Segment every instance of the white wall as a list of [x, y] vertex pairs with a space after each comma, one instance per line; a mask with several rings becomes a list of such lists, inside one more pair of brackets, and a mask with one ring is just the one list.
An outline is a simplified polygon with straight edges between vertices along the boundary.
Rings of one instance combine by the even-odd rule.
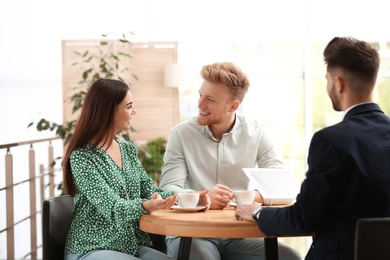
[[[136, 1], [132, 0], [114, 0], [109, 2], [100, 0], [79, 0], [60, 1], [40, 0], [34, 1], [24, 0], [0, 1], [0, 143], [6, 143], [37, 136], [33, 130], [24, 128], [28, 123], [41, 117], [52, 118], [60, 122], [62, 118], [61, 105], [61, 39], [70, 39], [100, 38], [101, 34], [108, 33], [114, 37], [130, 31], [135, 33], [134, 41], [169, 41], [209, 43], [228, 41], [271, 41], [279, 39], [296, 40], [321, 38], [327, 40], [336, 35], [349, 35], [368, 38], [388, 38], [386, 27], [388, 23], [386, 9], [381, 1], [342, 1], [336, 0], [320, 1], [298, 0], [265, 1], [199, 0], [195, 1], [163, 0]], [[188, 60], [180, 60], [181, 63], [191, 64], [191, 56], [187, 54]], [[194, 49], [192, 53], [199, 58], [203, 54]], [[210, 54], [204, 53], [206, 61]]]
[[[38, 133], [32, 129], [27, 129], [27, 124], [42, 117], [58, 122], [62, 121], [61, 58], [61, 39], [77, 39], [100, 38], [101, 34], [108, 33], [116, 38], [120, 33], [135, 32], [134, 41], [160, 41], [197, 42], [202, 45], [228, 41], [246, 42], [284, 40], [296, 40], [309, 41], [317, 39], [328, 40], [335, 36], [349, 35], [368, 40], [389, 40], [387, 10], [385, 1], [333, 0], [322, 1], [310, 0], [282, 0], [278, 1], [242, 0], [199, 0], [195, 1], [181, 0], [114, 0], [110, 1], [96, 0], [71, 0], [63, 1], [41, 0], [0, 0], [0, 144], [53, 136], [46, 133]], [[212, 56], [208, 53], [196, 49], [186, 51], [184, 61], [179, 54], [179, 62], [190, 68], [193, 60], [204, 60], [204, 64], [209, 63], [211, 57], [222, 60], [224, 55]], [[4, 180], [3, 157], [6, 151], [0, 150], [0, 185]], [[199, 67], [189, 73], [198, 74]], [[0, 246], [0, 258], [3, 257]], [[0, 205], [0, 209], [4, 209], [4, 205]]]

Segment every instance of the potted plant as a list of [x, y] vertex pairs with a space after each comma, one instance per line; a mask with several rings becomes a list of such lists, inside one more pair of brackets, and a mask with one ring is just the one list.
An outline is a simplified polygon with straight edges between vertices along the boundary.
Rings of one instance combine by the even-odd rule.
[[[121, 65], [127, 59], [132, 59], [131, 55], [128, 53], [117, 51], [111, 51], [116, 49], [111, 47], [113, 41], [108, 40], [108, 34], [104, 34], [100, 40], [97, 52], [93, 52], [88, 50], [83, 53], [75, 52], [73, 53], [79, 57], [79, 61], [71, 65], [81, 67], [81, 76], [77, 86], [73, 87], [73, 94], [65, 101], [72, 103], [72, 114], [78, 112], [82, 105], [88, 87], [95, 81], [100, 78], [114, 78], [126, 82], [122, 75], [130, 70], [126, 66]], [[37, 123], [31, 122], [28, 127], [35, 125], [38, 131], [55, 131], [56, 135], [63, 139], [65, 145], [69, 142], [74, 130], [76, 120], [72, 120], [65, 122], [62, 124], [50, 121], [42, 117]], [[123, 34], [121, 39], [119, 39], [120, 44], [131, 45], [131, 42], [127, 39], [125, 34]], [[122, 131], [118, 134], [126, 140], [130, 140], [130, 135], [129, 131]], [[138, 79], [136, 75], [132, 74], [131, 75], [134, 79]], [[130, 131], [134, 131], [133, 127]]]
[[159, 186], [160, 177], [163, 164], [163, 157], [166, 149], [166, 145], [167, 141], [165, 138], [161, 137], [148, 141], [145, 146], [140, 146], [138, 149], [138, 156], [145, 170], [152, 178], [157, 186]]
[[[97, 47], [97, 50], [86, 50], [84, 53], [74, 52], [79, 60], [71, 65], [76, 66], [82, 71], [77, 85], [73, 87], [72, 95], [64, 101], [71, 103], [72, 111], [73, 115], [81, 109], [88, 87], [95, 81], [100, 78], [111, 78], [120, 80], [126, 82], [130, 87], [131, 83], [125, 81], [124, 75], [129, 73], [133, 79], [138, 80], [137, 76], [131, 73], [126, 65], [124, 65], [127, 60], [132, 58], [130, 54], [125, 52], [116, 51], [121, 48], [113, 48], [112, 46], [116, 42], [108, 39], [108, 34], [104, 34]], [[68, 144], [73, 134], [75, 126], [76, 119], [74, 119], [61, 123], [52, 122], [42, 117], [38, 122], [33, 122], [29, 123], [28, 127], [35, 126], [37, 131], [55, 131], [56, 136], [59, 136], [63, 141], [64, 147]], [[129, 131], [121, 131], [117, 133], [119, 137], [129, 141], [130, 139], [130, 132], [136, 130], [132, 127]], [[122, 38], [120, 39], [118, 44], [125, 45], [131, 45], [131, 42], [127, 39], [125, 34], [122, 34]], [[54, 167], [57, 160], [61, 159], [61, 157], [57, 157], [49, 167]], [[62, 188], [62, 183], [59, 183], [58, 188], [64, 191]]]

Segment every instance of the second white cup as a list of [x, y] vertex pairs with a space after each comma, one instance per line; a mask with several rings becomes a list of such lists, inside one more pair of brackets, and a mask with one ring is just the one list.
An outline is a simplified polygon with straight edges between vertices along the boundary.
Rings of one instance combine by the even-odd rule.
[[194, 208], [197, 206], [199, 199], [199, 193], [195, 192], [192, 192], [188, 193], [178, 193], [178, 197], [177, 202], [178, 200], [178, 205], [183, 208]]
[[253, 190], [234, 190], [233, 193], [234, 198], [237, 204], [239, 205], [250, 204], [254, 201], [255, 195], [255, 191]]

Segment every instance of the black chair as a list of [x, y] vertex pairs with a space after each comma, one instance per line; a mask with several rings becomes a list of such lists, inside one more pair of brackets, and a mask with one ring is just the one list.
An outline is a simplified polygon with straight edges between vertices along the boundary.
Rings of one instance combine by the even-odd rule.
[[43, 200], [42, 211], [42, 228], [43, 250], [43, 260], [63, 259], [63, 254], [67, 236], [70, 226], [72, 219], [72, 215], [74, 207], [74, 203], [72, 197], [68, 195], [59, 196]]
[[[43, 248], [43, 260], [63, 259], [63, 254], [67, 236], [71, 224], [74, 205], [73, 198], [68, 195], [64, 195], [43, 200], [42, 213], [42, 226]], [[167, 252], [165, 241], [165, 235], [149, 234], [153, 244], [153, 248], [162, 252], [165, 253]]]
[[390, 259], [390, 218], [363, 218], [358, 220], [356, 225], [355, 246], [355, 260], [386, 260]]
[[165, 235], [155, 234], [149, 233], [149, 237], [151, 238], [153, 244], [153, 248], [166, 254], [167, 253], [167, 249], [165, 241]]

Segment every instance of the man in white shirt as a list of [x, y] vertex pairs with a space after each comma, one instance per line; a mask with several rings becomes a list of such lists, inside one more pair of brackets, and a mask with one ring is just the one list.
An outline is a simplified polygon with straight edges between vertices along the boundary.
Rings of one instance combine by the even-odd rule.
[[[167, 144], [161, 178], [160, 187], [167, 191], [183, 192], [207, 190], [211, 203], [210, 209], [224, 209], [232, 198], [232, 191], [236, 189], [249, 189], [249, 180], [241, 170], [245, 167], [284, 167], [282, 155], [264, 126], [258, 122], [236, 114], [236, 110], [242, 102], [249, 87], [249, 80], [239, 67], [229, 62], [222, 62], [204, 66], [200, 72], [204, 80], [199, 91], [199, 112], [198, 116], [180, 123], [172, 129]], [[232, 239], [215, 239], [193, 238], [191, 246], [190, 259], [198, 260], [231, 259], [260, 259], [265, 256], [264, 247], [264, 240], [260, 238]], [[280, 259], [301, 259], [300, 253], [279, 242], [279, 253]], [[167, 237], [166, 241], [169, 256], [177, 257], [180, 238], [176, 237]], [[255, 201], [263, 203], [261, 195], [257, 191]]]

